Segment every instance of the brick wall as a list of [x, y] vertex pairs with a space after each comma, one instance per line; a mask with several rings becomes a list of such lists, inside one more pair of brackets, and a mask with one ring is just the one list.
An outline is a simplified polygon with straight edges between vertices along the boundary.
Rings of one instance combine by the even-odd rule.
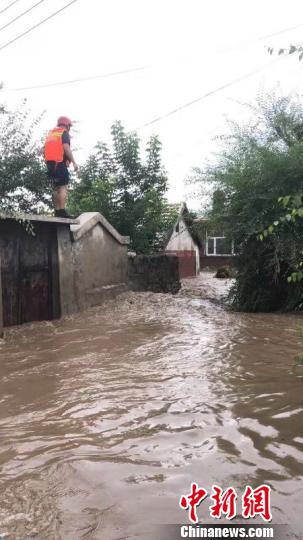
[[180, 279], [196, 276], [196, 255], [195, 251], [185, 251], [173, 251], [167, 252], [175, 254], [178, 258], [179, 262], [179, 273]]

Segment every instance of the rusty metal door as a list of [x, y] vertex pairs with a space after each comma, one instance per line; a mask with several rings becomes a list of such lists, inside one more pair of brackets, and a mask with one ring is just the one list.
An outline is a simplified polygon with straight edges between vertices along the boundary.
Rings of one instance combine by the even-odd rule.
[[54, 251], [55, 229], [43, 225], [35, 226], [35, 236], [26, 232], [23, 226], [11, 221], [0, 224], [0, 243], [2, 283], [3, 311], [3, 320], [4, 326], [16, 325], [32, 321], [47, 320], [54, 319], [52, 280], [52, 255]]

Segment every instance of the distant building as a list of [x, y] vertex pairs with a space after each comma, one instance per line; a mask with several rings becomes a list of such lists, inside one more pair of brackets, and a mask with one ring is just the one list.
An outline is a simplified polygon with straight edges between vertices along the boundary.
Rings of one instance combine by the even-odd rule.
[[200, 250], [200, 263], [201, 269], [208, 267], [218, 268], [218, 267], [226, 265], [232, 265], [234, 262], [235, 250], [234, 241], [226, 237], [223, 231], [213, 231], [208, 228], [208, 218], [196, 218], [194, 221], [196, 225], [201, 225], [199, 235], [201, 243]]
[[180, 278], [195, 276], [199, 274], [200, 270], [200, 245], [199, 238], [196, 238], [194, 234], [189, 227], [188, 222], [189, 211], [185, 203], [182, 203], [180, 208], [179, 215], [172, 229], [168, 235], [168, 239], [165, 246], [165, 252], [175, 254], [178, 256], [179, 262], [179, 268]]

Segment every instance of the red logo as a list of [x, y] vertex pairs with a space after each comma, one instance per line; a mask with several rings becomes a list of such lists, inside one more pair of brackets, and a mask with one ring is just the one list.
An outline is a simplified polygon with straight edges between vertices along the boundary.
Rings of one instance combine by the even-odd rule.
[[[241, 499], [242, 503], [242, 517], [248, 519], [259, 515], [265, 521], [272, 521], [272, 516], [270, 506], [270, 498], [271, 488], [266, 485], [262, 485], [254, 489], [250, 486], [246, 486], [245, 490]], [[232, 487], [228, 487], [225, 491], [219, 486], [213, 484], [210, 498], [213, 503], [209, 508], [210, 517], [219, 519], [224, 516], [229, 520], [235, 519], [237, 513], [237, 507], [236, 503], [238, 496], [236, 490]], [[195, 524], [199, 521], [197, 514], [197, 509], [203, 500], [207, 497], [208, 493], [206, 489], [198, 487], [198, 483], [192, 482], [190, 493], [181, 496], [179, 502], [179, 507], [188, 511], [188, 516], [190, 521]]]
[[205, 497], [207, 496], [207, 491], [202, 488], [198, 489], [197, 483], [191, 483], [191, 493], [186, 495], [181, 496], [179, 503], [179, 506], [183, 509], [189, 509], [189, 518], [192, 523], [198, 523], [198, 519], [196, 511], [197, 508]]
[[230, 487], [223, 493], [221, 487], [215, 485], [211, 488], [213, 489], [213, 493], [210, 498], [214, 501], [214, 504], [209, 508], [211, 517], [221, 518], [222, 514], [225, 514], [227, 519], [232, 520], [236, 515], [236, 504], [237, 494], [234, 488]]
[[243, 495], [242, 500], [242, 517], [247, 518], [255, 517], [256, 515], [260, 515], [264, 521], [272, 521], [272, 516], [270, 508], [270, 487], [266, 485], [262, 485], [254, 490], [249, 486], [247, 486]]

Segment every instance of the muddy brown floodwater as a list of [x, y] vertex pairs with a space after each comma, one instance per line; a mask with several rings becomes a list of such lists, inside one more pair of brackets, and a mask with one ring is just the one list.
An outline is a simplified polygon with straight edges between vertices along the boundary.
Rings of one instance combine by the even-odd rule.
[[[234, 486], [240, 493], [248, 483], [255, 487], [265, 482], [272, 487], [273, 523], [290, 523], [293, 538], [300, 538], [303, 531], [302, 506], [302, 460], [303, 438], [302, 405], [303, 366], [294, 366], [294, 358], [303, 348], [301, 336], [303, 319], [293, 315], [256, 315], [231, 313], [201, 297], [193, 283], [192, 290], [175, 296], [147, 293], [128, 293], [102, 307], [59, 321], [32, 324], [9, 330], [0, 347], [0, 454], [1, 476], [0, 505], [0, 535], [13, 540], [143, 539], [150, 524], [187, 522], [187, 516], [178, 506], [180, 495], [188, 492], [192, 481], [208, 489], [215, 483], [223, 487]], [[199, 507], [199, 517], [208, 521], [208, 507]]]

